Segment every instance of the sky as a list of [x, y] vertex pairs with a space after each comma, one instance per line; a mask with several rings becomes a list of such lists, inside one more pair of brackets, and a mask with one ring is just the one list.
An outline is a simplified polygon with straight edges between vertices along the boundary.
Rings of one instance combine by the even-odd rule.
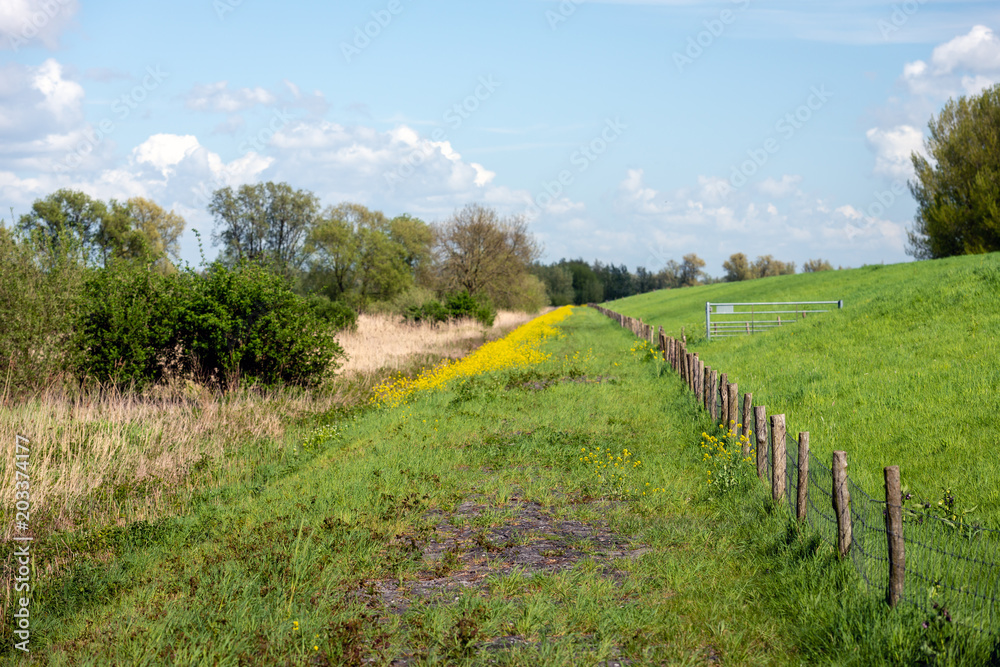
[[198, 230], [208, 261], [218, 253], [207, 203], [214, 189], [264, 181], [285, 182], [318, 195], [324, 207], [352, 201], [393, 216], [408, 213], [433, 224], [472, 202], [494, 207], [503, 215], [524, 216], [543, 248], [542, 262], [577, 257], [654, 271], [692, 251], [705, 260], [708, 274], [722, 275], [722, 263], [735, 252], [797, 262], [821, 258], [843, 267], [907, 261], [906, 238], [916, 207], [908, 188], [911, 151], [922, 151], [928, 123], [949, 98], [974, 94], [1000, 81], [1000, 2], [963, 1], [645, 0], [380, 0], [280, 3], [261, 0], [176, 0], [170, 3], [117, 3], [80, 0], [0, 0], [0, 207], [8, 223], [59, 187], [80, 190], [103, 200], [145, 196], [186, 218], [180, 257], [199, 265]]

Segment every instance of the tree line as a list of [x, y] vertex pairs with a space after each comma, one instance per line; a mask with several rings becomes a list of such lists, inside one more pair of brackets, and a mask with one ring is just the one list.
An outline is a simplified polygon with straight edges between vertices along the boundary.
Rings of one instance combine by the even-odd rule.
[[63, 379], [141, 388], [179, 374], [226, 387], [238, 382], [315, 386], [329, 377], [343, 353], [333, 336], [339, 328], [352, 327], [359, 311], [381, 310], [433, 321], [469, 316], [491, 325], [497, 307], [535, 311], [546, 303], [544, 285], [528, 270], [541, 252], [522, 217], [502, 216], [492, 209], [471, 203], [441, 223], [430, 224], [406, 214], [393, 217], [351, 202], [322, 207], [316, 195], [283, 183], [268, 182], [215, 190], [207, 208], [214, 218], [212, 242], [221, 248], [217, 260], [195, 268], [180, 262], [179, 241], [186, 225], [182, 217], [145, 198], [103, 202], [78, 191], [62, 189], [40, 199], [9, 228], [0, 225], [0, 358], [6, 365], [6, 386], [25, 391]]
[[[670, 289], [723, 282], [733, 282], [795, 273], [797, 264], [774, 259], [771, 255], [759, 256], [752, 262], [742, 253], [735, 253], [723, 263], [724, 275], [714, 278], [704, 271], [705, 261], [692, 252], [678, 261], [670, 259], [661, 270], [653, 272], [641, 266], [631, 273], [626, 265], [605, 264], [596, 259], [592, 264], [582, 259], [563, 259], [548, 265], [536, 263], [530, 268], [544, 285], [549, 303], [554, 306], [603, 302], [663, 289]], [[814, 259], [805, 262], [803, 272], [825, 271], [834, 269], [828, 260]]]

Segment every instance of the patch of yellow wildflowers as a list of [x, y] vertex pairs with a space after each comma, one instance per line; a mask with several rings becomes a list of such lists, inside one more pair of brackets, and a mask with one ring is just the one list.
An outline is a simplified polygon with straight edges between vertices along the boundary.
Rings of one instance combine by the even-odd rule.
[[750, 442], [748, 437], [738, 433], [743, 425], [730, 421], [729, 429], [723, 423], [718, 426], [725, 433], [719, 437], [702, 432], [703, 461], [707, 464], [707, 484], [713, 486], [716, 490], [724, 491], [734, 487], [739, 483], [740, 477], [739, 465], [753, 463], [754, 449], [750, 446], [748, 457], [742, 457], [742, 447]]
[[[628, 481], [629, 473], [642, 466], [642, 460], [634, 458], [634, 453], [625, 448], [620, 451], [616, 451], [609, 448], [598, 447], [592, 451], [581, 447], [579, 460], [590, 469], [600, 485], [607, 489], [610, 496], [623, 498], [640, 493], [640, 488], [629, 488]], [[641, 488], [641, 495], [663, 491], [658, 488]], [[644, 486], [649, 487], [648, 483]]]
[[657, 346], [646, 340], [637, 340], [633, 342], [630, 352], [637, 358], [642, 361], [649, 360], [657, 360], [661, 358], [661, 352]]
[[540, 349], [543, 341], [560, 335], [556, 325], [568, 317], [572, 312], [573, 306], [565, 306], [538, 317], [516, 329], [502, 339], [484, 344], [468, 356], [458, 360], [446, 362], [432, 369], [426, 370], [415, 378], [399, 378], [385, 382], [375, 387], [371, 403], [394, 407], [405, 403], [414, 392], [438, 390], [453, 380], [499, 370], [528, 368], [548, 360], [551, 356]]

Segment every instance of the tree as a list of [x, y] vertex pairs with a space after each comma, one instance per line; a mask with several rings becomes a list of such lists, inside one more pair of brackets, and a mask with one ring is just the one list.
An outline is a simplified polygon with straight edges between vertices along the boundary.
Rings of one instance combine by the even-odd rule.
[[499, 308], [521, 300], [519, 292], [524, 286], [524, 276], [529, 273], [530, 265], [540, 256], [540, 249], [522, 216], [503, 217], [496, 210], [476, 204], [469, 204], [446, 221], [435, 227], [435, 252], [441, 289], [450, 292], [465, 290], [474, 296], [486, 296]]
[[636, 270], [634, 281], [636, 293], [645, 293], [660, 289], [660, 284], [656, 275], [646, 269], [645, 267], [639, 266]]
[[392, 240], [401, 245], [404, 251], [404, 260], [417, 284], [425, 285], [429, 282], [432, 256], [433, 234], [432, 228], [422, 220], [404, 214], [389, 220], [389, 236]]
[[605, 300], [612, 300], [627, 297], [636, 293], [632, 275], [624, 264], [617, 266], [613, 264], [604, 265], [599, 261], [595, 260], [593, 267], [594, 274], [601, 280]]
[[752, 270], [755, 278], [769, 277], [773, 276], [794, 274], [796, 267], [794, 262], [784, 262], [774, 259], [772, 255], [759, 256], [753, 263]]
[[810, 259], [805, 262], [803, 266], [803, 272], [806, 273], [834, 270], [829, 261], [821, 259]]
[[755, 278], [754, 272], [745, 254], [741, 253], [734, 253], [729, 259], [722, 264], [726, 272], [725, 280], [728, 282], [734, 282], [748, 280]]
[[698, 285], [701, 281], [705, 274], [701, 269], [705, 266], [705, 261], [700, 258], [694, 253], [689, 253], [682, 258], [682, 262], [680, 270], [680, 281], [682, 286], [691, 286]]
[[307, 238], [306, 251], [309, 257], [310, 274], [306, 281], [309, 286], [320, 291], [330, 298], [344, 300], [360, 308], [373, 301], [388, 301], [413, 285], [415, 273], [426, 272], [430, 254], [430, 228], [420, 220], [404, 215], [389, 221], [384, 214], [353, 203], [342, 203], [326, 210]]
[[564, 264], [564, 259], [563, 263], [547, 266], [536, 263], [531, 269], [532, 273], [540, 279], [544, 285], [549, 305], [561, 306], [575, 303], [575, 293], [573, 287], [573, 274]]
[[670, 259], [666, 264], [657, 274], [657, 279], [663, 288], [670, 289], [678, 288], [683, 286], [682, 267], [676, 260]]
[[98, 242], [102, 251], [102, 259], [105, 265], [110, 257], [120, 257], [132, 260], [144, 260], [152, 262], [159, 271], [166, 273], [175, 270], [167, 255], [179, 261], [179, 238], [185, 226], [184, 219], [172, 211], [168, 212], [151, 200], [135, 196], [123, 203], [112, 199], [107, 208], [107, 213], [98, 235]]
[[230, 186], [214, 191], [208, 207], [216, 222], [213, 243], [223, 245], [223, 260], [231, 266], [244, 259], [265, 264], [284, 275], [291, 275], [300, 269], [305, 259], [304, 242], [309, 229], [314, 225], [319, 214], [319, 199], [308, 191], [294, 190], [286, 183], [243, 184], [235, 193]]
[[982, 253], [1000, 250], [1000, 83], [983, 91], [980, 95], [949, 100], [936, 118], [931, 118], [925, 146], [929, 159], [915, 152], [910, 153], [916, 179], [909, 182], [909, 188], [918, 205], [913, 228], [908, 234], [909, 242], [908, 253], [919, 259], [939, 258], [953, 255]]
[[48, 253], [58, 255], [69, 252], [71, 247], [79, 249], [85, 264], [106, 266], [112, 258], [155, 261], [162, 270], [169, 270], [168, 253], [176, 258], [179, 248], [178, 241], [185, 224], [183, 217], [172, 212], [168, 213], [151, 200], [135, 197], [123, 203], [113, 199], [106, 203], [92, 198], [83, 192], [61, 189], [43, 199], [35, 200], [30, 213], [21, 216], [19, 223], [20, 230], [31, 236], [37, 236]]
[[566, 267], [572, 275], [572, 283], [574, 294], [574, 304], [579, 305], [590, 303], [599, 303], [605, 300], [602, 282], [590, 266], [582, 259], [567, 261], [563, 260], [560, 264]]
[[22, 215], [18, 222], [19, 229], [30, 236], [37, 236], [48, 253], [57, 256], [69, 251], [69, 246], [79, 247], [85, 264], [95, 263], [105, 254], [100, 243], [101, 232], [108, 214], [107, 206], [102, 202], [93, 198], [81, 191], [61, 189], [56, 192], [34, 202], [30, 213]]
[[160, 206], [151, 200], [140, 197], [134, 197], [127, 200], [128, 214], [135, 229], [140, 230], [148, 241], [150, 251], [153, 256], [165, 262], [168, 257], [176, 261], [180, 261], [180, 249], [179, 242], [186, 224], [183, 217], [171, 211], [167, 212]]

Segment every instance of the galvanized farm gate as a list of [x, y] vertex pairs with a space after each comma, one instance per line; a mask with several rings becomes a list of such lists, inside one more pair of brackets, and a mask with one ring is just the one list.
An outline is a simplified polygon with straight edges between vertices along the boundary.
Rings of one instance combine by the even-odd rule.
[[[829, 312], [830, 309], [815, 307], [836, 304], [838, 308], [843, 308], [843, 300], [830, 301], [764, 302], [729, 303], [718, 303], [706, 302], [705, 312], [706, 322], [706, 336], [709, 341], [713, 338], [753, 334], [802, 319], [811, 314]], [[783, 322], [782, 315], [787, 316]]]

